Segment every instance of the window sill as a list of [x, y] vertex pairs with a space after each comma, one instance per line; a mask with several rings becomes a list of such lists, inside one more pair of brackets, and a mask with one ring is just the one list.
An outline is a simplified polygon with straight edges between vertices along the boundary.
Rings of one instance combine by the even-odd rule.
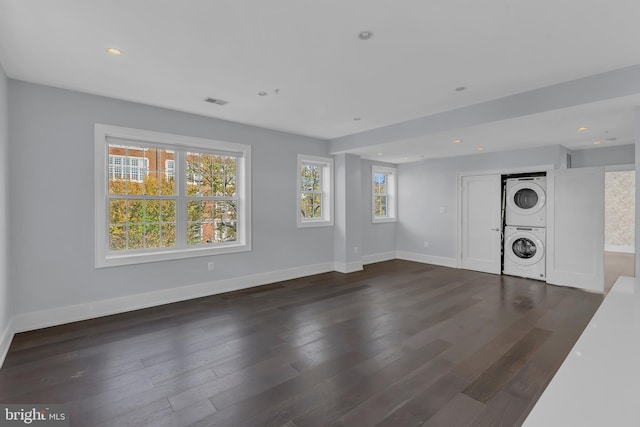
[[299, 228], [303, 228], [320, 227], [333, 226], [335, 222], [326, 220], [324, 221], [312, 221], [298, 222], [297, 227]]
[[374, 218], [372, 221], [372, 223], [388, 223], [397, 222], [397, 218]]
[[100, 268], [140, 264], [154, 262], [174, 260], [234, 253], [251, 251], [251, 244], [231, 244], [227, 245], [214, 247], [203, 247], [153, 252], [132, 253], [124, 254], [110, 254], [100, 258], [97, 257], [95, 261], [95, 268]]

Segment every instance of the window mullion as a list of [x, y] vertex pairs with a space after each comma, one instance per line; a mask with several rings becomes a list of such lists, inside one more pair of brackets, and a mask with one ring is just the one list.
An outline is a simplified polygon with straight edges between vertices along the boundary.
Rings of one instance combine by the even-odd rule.
[[176, 244], [178, 248], [187, 248], [187, 218], [186, 175], [186, 157], [183, 151], [176, 150], [175, 153], [174, 174], [176, 193]]

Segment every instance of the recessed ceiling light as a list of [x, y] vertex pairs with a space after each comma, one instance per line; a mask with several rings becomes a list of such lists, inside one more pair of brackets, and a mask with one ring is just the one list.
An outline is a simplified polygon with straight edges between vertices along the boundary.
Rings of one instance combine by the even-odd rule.
[[230, 102], [219, 98], [215, 98], [209, 97], [204, 100], [204, 101], [210, 103], [218, 105], [225, 105], [229, 103]]
[[360, 32], [358, 36], [360, 40], [368, 40], [372, 38], [374, 33], [372, 31], [366, 30], [361, 32]]
[[463, 141], [460, 139], [456, 139], [452, 142], [456, 143], [460, 143]]
[[460, 86], [455, 88], [455, 91], [460, 92], [465, 90], [468, 88], [465, 86]]
[[409, 160], [409, 158], [407, 157], [402, 158], [405, 160]]
[[477, 151], [483, 151], [484, 149], [484, 147], [480, 146], [478, 148], [477, 146]]
[[600, 145], [601, 143], [601, 141], [595, 141], [594, 140], [593, 145]]
[[579, 131], [583, 131], [589, 129], [586, 127], [580, 127], [576, 129]]
[[122, 51], [116, 48], [113, 48], [111, 47], [106, 49], [106, 52], [113, 55], [121, 55], [122, 53]]
[[379, 152], [376, 154], [379, 156], [383, 155], [383, 153]]
[[257, 95], [262, 96], [266, 96], [269, 94], [266, 92], [262, 91], [257, 93], [259, 94]]

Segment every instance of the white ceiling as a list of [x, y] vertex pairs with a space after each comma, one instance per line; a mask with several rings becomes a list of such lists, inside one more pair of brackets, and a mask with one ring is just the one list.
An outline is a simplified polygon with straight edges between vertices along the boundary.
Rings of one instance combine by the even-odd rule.
[[[185, 2], [166, 0], [143, 1], [121, 0], [0, 0], [0, 61], [10, 78], [129, 100], [329, 140], [640, 63], [640, 2], [636, 0], [535, 0], [429, 0], [192, 0]], [[470, 153], [480, 144], [488, 151], [561, 143], [572, 148], [591, 146], [593, 138], [616, 137], [616, 143], [633, 143], [633, 109], [640, 99], [630, 96], [616, 100], [584, 105], [497, 122], [351, 151], [365, 157], [397, 162]], [[229, 100], [225, 107], [203, 102], [207, 96]], [[358, 32], [372, 30], [375, 36], [367, 41], [358, 40]], [[121, 57], [106, 54], [108, 46], [123, 50]], [[577, 133], [576, 126], [589, 126], [587, 133]], [[455, 137], [465, 140], [462, 144], [450, 143]], [[465, 86], [469, 89], [456, 93], [458, 86]]]

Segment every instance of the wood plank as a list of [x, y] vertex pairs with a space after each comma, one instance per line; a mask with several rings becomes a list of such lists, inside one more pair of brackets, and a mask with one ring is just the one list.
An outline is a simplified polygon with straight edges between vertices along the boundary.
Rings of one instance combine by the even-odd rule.
[[328, 400], [323, 400], [317, 407], [305, 414], [293, 419], [294, 423], [299, 427], [308, 426], [324, 426], [335, 420], [353, 408], [386, 388], [402, 377], [435, 357], [447, 348], [450, 344], [437, 339], [411, 354], [401, 358], [382, 369], [368, 376], [363, 380], [348, 387], [334, 391], [332, 398]]
[[426, 389], [418, 393], [398, 408], [376, 425], [382, 427], [391, 427], [401, 425], [419, 425], [432, 417], [465, 388], [468, 386], [469, 382], [453, 374], [449, 373], [441, 377]]
[[515, 344], [501, 357], [472, 382], [462, 393], [483, 403], [489, 402], [502, 388], [525, 364], [537, 350], [549, 337], [553, 333], [542, 329], [534, 328]]
[[485, 405], [461, 393], [458, 393], [432, 417], [422, 424], [422, 427], [439, 427], [448, 426], [465, 427], [470, 426], [484, 409]]

